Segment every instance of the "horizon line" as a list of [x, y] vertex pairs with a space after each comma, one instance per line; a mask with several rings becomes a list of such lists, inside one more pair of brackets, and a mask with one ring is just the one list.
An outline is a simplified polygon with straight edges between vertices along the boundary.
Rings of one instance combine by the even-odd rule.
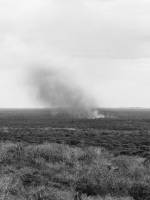
[[[23, 110], [37, 109], [37, 110], [40, 109], [38, 110], [43, 109], [64, 109], [64, 107], [0, 107], [0, 110], [20, 110], [25, 109]], [[150, 107], [127, 107], [121, 106], [123, 107], [94, 107], [91, 109], [144, 109], [142, 110], [150, 109]]]

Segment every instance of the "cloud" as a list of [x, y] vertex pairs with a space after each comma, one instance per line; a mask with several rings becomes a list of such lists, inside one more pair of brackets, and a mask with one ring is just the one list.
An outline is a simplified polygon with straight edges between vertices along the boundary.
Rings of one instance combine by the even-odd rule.
[[93, 1], [89, 0], [87, 1], [83, 0], [71, 1], [66, 0], [62, 2], [59, 0], [42, 1], [28, 0], [25, 2], [16, 0], [12, 2], [9, 0], [5, 2], [1, 0], [0, 18], [1, 30], [0, 36], [2, 43], [9, 44], [11, 37], [14, 42], [13, 46], [19, 46], [18, 41], [20, 41], [20, 45], [24, 45], [28, 51], [34, 47], [34, 52], [41, 54], [51, 54], [54, 52], [59, 55], [64, 56], [78, 58], [98, 57], [100, 59], [121, 59], [134, 59], [138, 58], [149, 57], [149, 41], [150, 28], [148, 24], [150, 17], [149, 11], [147, 9], [150, 5], [149, 1], [145, 0], [141, 2], [140, 0], [124, 1], [125, 0], [117, 1], [99, 1], [97, 0]]
[[[36, 66], [37, 70], [42, 67], [45, 70], [51, 70], [51, 66], [56, 69], [74, 78], [71, 85], [77, 84], [82, 88], [82, 92], [92, 96], [100, 106], [119, 106], [134, 105], [134, 101], [130, 98], [130, 103], [126, 103], [128, 95], [133, 94], [141, 99], [140, 101], [136, 100], [138, 105], [149, 105], [145, 102], [145, 98], [149, 99], [149, 95], [142, 89], [146, 87], [145, 78], [148, 82], [149, 77], [150, 51], [150, 28], [149, 24], [150, 16], [149, 10], [150, 2], [147, 0], [106, 0], [108, 1], [100, 0], [64, 0], [66, 1], [54, 0], [45, 1], [39, 0], [19, 0], [0, 0], [0, 71], [4, 68], [13, 76], [12, 80], [4, 80], [3, 82], [16, 88], [16, 81], [22, 79], [22, 88], [16, 90], [13, 106], [15, 106], [15, 96], [20, 99], [19, 94], [24, 90], [24, 96], [28, 96], [30, 92], [26, 91], [27, 85], [26, 79], [30, 74], [32, 68]], [[34, 95], [31, 94], [31, 104], [29, 100], [23, 103], [22, 106], [34, 106]], [[15, 72], [19, 71], [20, 78], [16, 78], [15, 74], [9, 69], [14, 69]], [[122, 97], [118, 94], [126, 89], [126, 97]], [[135, 82], [142, 95], [140, 96], [138, 90], [133, 87]], [[1, 94], [7, 93], [1, 86]], [[5, 102], [6, 97], [2, 94], [3, 102]], [[9, 101], [5, 106], [12, 104]]]
[[30, 45], [34, 45], [38, 48], [43, 48], [49, 50], [49, 47], [54, 48], [62, 54], [77, 57], [81, 57], [96, 56], [102, 58], [137, 58], [150, 56], [147, 50], [148, 46], [150, 29], [148, 23], [150, 15], [147, 9], [149, 2], [145, 0], [141, 2], [140, 0], [136, 1], [132, 0], [133, 1], [108, 1], [105, 3], [102, 1], [91, 1], [77, 0], [76, 2], [72, 1], [63, 1], [63, 4], [60, 0], [54, 1], [37, 1], [33, 0], [24, 2], [15, 0], [17, 1], [5, 3], [5, 6], [1, 8], [1, 19], [3, 40], [7, 40], [6, 34], [19, 38], [21, 42], [26, 44], [30, 49]]

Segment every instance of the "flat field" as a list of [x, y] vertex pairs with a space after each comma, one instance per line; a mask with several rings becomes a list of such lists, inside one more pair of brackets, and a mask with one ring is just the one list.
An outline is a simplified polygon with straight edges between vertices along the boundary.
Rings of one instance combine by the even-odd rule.
[[134, 109], [130, 109], [126, 110], [121, 109], [115, 110], [103, 109], [99, 111], [107, 116], [114, 116], [98, 119], [79, 119], [64, 115], [65, 114], [57, 115], [52, 115], [50, 110], [39, 109], [37, 110], [0, 110], [0, 141], [10, 141], [41, 144], [41, 143], [50, 142], [66, 144], [74, 146], [100, 146], [105, 148], [111, 151], [116, 155], [138, 155], [144, 157], [149, 157], [150, 149], [150, 110]]
[[62, 113], [58, 115], [52, 115], [50, 110], [39, 109], [35, 110], [0, 110], [0, 200], [150, 200], [150, 110], [132, 109], [125, 110], [121, 109], [101, 109], [100, 112], [107, 118], [95, 119], [83, 119], [71, 117]]

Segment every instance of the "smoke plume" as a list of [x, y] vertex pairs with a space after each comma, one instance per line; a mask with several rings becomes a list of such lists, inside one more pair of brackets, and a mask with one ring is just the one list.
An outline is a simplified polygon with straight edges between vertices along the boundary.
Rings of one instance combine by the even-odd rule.
[[96, 104], [94, 100], [90, 94], [87, 94], [83, 88], [76, 82], [75, 81], [73, 75], [65, 73], [61, 68], [61, 70], [56, 69], [53, 67], [47, 69], [43, 68], [34, 68], [30, 74], [30, 82], [36, 94], [36, 98], [44, 105], [44, 107], [54, 108], [59, 112], [60, 110], [70, 115], [77, 117], [81, 117], [94, 118], [95, 114], [96, 113], [92, 111], [96, 106]]

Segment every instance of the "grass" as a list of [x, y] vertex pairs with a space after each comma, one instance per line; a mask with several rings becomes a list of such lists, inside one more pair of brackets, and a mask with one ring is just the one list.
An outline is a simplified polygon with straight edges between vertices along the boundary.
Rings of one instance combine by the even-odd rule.
[[144, 165], [144, 159], [136, 156], [123, 156], [125, 155], [116, 156], [107, 151], [103, 148], [97, 147], [73, 147], [63, 144], [50, 143], [40, 144], [30, 144], [7, 142], [0, 142], [0, 199], [3, 200], [9, 199], [20, 200], [74, 200], [75, 195], [79, 194], [82, 200], [133, 200], [131, 199], [140, 200], [150, 199], [150, 167]]
[[[122, 126], [122, 130], [111, 129], [110, 125], [110, 129], [103, 129], [103, 124], [106, 121], [102, 121], [96, 123], [101, 125], [101, 128], [96, 126], [96, 124], [94, 128], [87, 129], [89, 128], [79, 129], [81, 128], [72, 129], [54, 128], [50, 127], [44, 128], [37, 128], [39, 127], [32, 128], [31, 125], [33, 124], [28, 124], [29, 128], [24, 128], [22, 123], [22, 128], [17, 128], [7, 127], [7, 131], [4, 129], [0, 129], [0, 135], [1, 141], [6, 141], [8, 140], [14, 142], [21, 142], [31, 144], [42, 144], [46, 142], [52, 143], [65, 144], [70, 145], [74, 147], [93, 146], [97, 147], [101, 146], [107, 149], [117, 156], [118, 155], [125, 155], [145, 157], [150, 157], [150, 142], [149, 138], [150, 134], [149, 128], [148, 130], [142, 130], [138, 129], [138, 131], [135, 126], [133, 130], [124, 130]], [[70, 123], [69, 127], [74, 124]], [[66, 126], [65, 123], [61, 127]], [[106, 128], [108, 128], [108, 124], [107, 126]], [[120, 126], [121, 129], [121, 123]], [[114, 124], [115, 126], [115, 121]]]

